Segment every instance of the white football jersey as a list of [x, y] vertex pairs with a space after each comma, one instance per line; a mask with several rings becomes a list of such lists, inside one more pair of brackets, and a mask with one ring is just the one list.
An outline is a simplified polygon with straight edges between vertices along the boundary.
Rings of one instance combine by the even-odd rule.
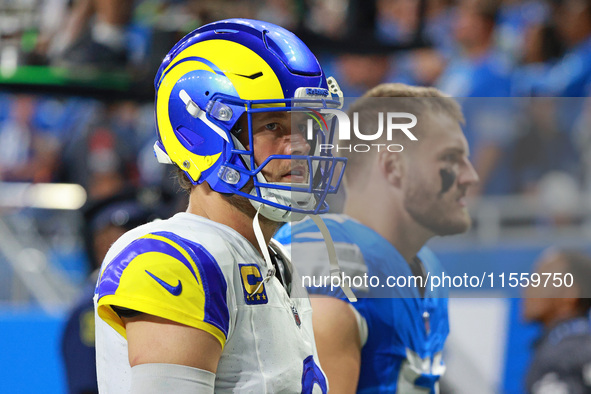
[[265, 262], [253, 245], [232, 228], [189, 213], [180, 213], [169, 219], [150, 223], [126, 233], [112, 246], [103, 263], [95, 292], [96, 338], [97, 367], [99, 390], [104, 393], [128, 393], [130, 389], [130, 370], [125, 329], [121, 320], [111, 307], [117, 306], [155, 315], [209, 332], [220, 341], [223, 349], [216, 373], [215, 392], [274, 393], [318, 393], [327, 391], [327, 379], [319, 367], [312, 327], [312, 312], [308, 297], [290, 263], [276, 243], [273, 247], [285, 264], [284, 277], [292, 276], [290, 295], [276, 276], [264, 281], [267, 271]]

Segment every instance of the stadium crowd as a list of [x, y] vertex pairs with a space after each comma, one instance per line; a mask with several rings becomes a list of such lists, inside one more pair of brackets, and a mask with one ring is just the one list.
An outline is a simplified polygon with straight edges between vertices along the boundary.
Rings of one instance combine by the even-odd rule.
[[[175, 39], [200, 24], [230, 16], [248, 17], [272, 21], [291, 29], [308, 32], [313, 47], [315, 37], [324, 37], [319, 54], [327, 75], [335, 75], [347, 97], [355, 97], [380, 82], [401, 82], [424, 86], [436, 86], [449, 95], [466, 98], [463, 104], [467, 113], [466, 132], [475, 165], [481, 176], [481, 185], [477, 193], [488, 194], [532, 193], [546, 176], [559, 172], [575, 182], [579, 190], [589, 190], [589, 146], [591, 142], [586, 111], [591, 79], [591, 3], [584, 0], [557, 2], [538, 0], [462, 0], [458, 1], [428, 0], [422, 10], [420, 0], [401, 0], [305, 2], [270, 0], [257, 2], [231, 2], [138, 1], [118, 32], [127, 49], [122, 61], [110, 61], [112, 67], [137, 67], [150, 56], [145, 48], [155, 47], [165, 27]], [[0, 179], [5, 181], [70, 182], [82, 184], [92, 197], [111, 195], [129, 182], [137, 186], [158, 184], [163, 175], [152, 159], [151, 137], [154, 131], [151, 105], [135, 101], [104, 101], [66, 96], [27, 95], [4, 92], [0, 98]], [[46, 64], [62, 63], [70, 57], [69, 66], [74, 67], [88, 61], [103, 65], [108, 59], [96, 59], [103, 52], [90, 50], [98, 45], [92, 26], [61, 52], [44, 43], [45, 36], [60, 41], [59, 28], [39, 28], [36, 45], [31, 45], [22, 62], [45, 55]], [[490, 107], [521, 107], [507, 122], [507, 113], [491, 112]], [[494, 123], [482, 121], [482, 108], [486, 108]], [[66, 9], [59, 13], [65, 22], [73, 18]], [[104, 18], [86, 17], [85, 23], [93, 25]], [[544, 99], [527, 100], [522, 97], [560, 97], [556, 100]], [[480, 122], [477, 128], [471, 126], [471, 115]], [[73, 3], [72, 14], [80, 3], [93, 3], [85, 0]], [[493, 101], [474, 99], [486, 97], [505, 98]], [[347, 51], [340, 49], [343, 41], [348, 42]], [[329, 46], [332, 38], [336, 51]], [[359, 15], [369, 15], [366, 22]], [[27, 52], [23, 43], [20, 51]], [[166, 20], [179, 22], [166, 24]]]

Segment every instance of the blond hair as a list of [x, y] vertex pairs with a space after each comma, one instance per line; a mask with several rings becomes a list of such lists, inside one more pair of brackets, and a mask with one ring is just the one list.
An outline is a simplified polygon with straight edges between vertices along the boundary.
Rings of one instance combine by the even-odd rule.
[[[428, 131], [421, 129], [421, 120], [430, 115], [442, 115], [447, 116], [463, 125], [464, 119], [460, 105], [452, 98], [446, 95], [436, 88], [412, 86], [400, 83], [385, 83], [372, 88], [350, 106], [347, 113], [352, 123], [354, 114], [357, 113], [360, 129], [371, 131], [379, 130], [379, 113], [396, 112], [403, 112], [410, 113], [416, 116], [418, 120], [417, 126], [411, 130], [414, 135], [424, 137]], [[355, 133], [351, 133], [351, 139], [346, 141], [338, 141], [339, 155], [348, 158], [347, 169], [344, 176], [348, 179], [352, 179], [363, 173], [366, 166], [374, 156], [374, 151], [359, 153], [352, 150], [347, 150], [344, 146], [353, 146], [359, 144], [367, 144], [367, 142], [358, 138]], [[380, 138], [372, 143], [390, 144], [404, 141], [409, 141], [403, 133], [393, 133], [391, 141], [386, 141], [385, 131]]]

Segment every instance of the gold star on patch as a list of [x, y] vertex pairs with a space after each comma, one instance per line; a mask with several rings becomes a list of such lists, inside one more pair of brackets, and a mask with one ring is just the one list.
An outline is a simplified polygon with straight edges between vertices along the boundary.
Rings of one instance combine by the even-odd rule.
[[260, 300], [260, 296], [258, 294], [256, 298], [258, 299], [256, 300]]

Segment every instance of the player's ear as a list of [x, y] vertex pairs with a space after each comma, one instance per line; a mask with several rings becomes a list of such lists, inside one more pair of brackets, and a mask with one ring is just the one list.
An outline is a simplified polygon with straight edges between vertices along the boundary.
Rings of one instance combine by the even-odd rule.
[[[569, 314], [574, 315], [578, 314], [579, 312], [579, 305], [580, 301], [579, 298], [575, 298], [569, 297], [567, 298], [563, 298], [559, 299], [560, 306], [559, 308], [563, 310], [568, 311]], [[569, 296], [572, 292], [568, 292]]]
[[402, 184], [402, 180], [405, 168], [403, 157], [398, 153], [390, 152], [386, 150], [378, 153], [377, 164], [379, 170], [384, 179], [391, 185], [395, 187], [400, 188]]

